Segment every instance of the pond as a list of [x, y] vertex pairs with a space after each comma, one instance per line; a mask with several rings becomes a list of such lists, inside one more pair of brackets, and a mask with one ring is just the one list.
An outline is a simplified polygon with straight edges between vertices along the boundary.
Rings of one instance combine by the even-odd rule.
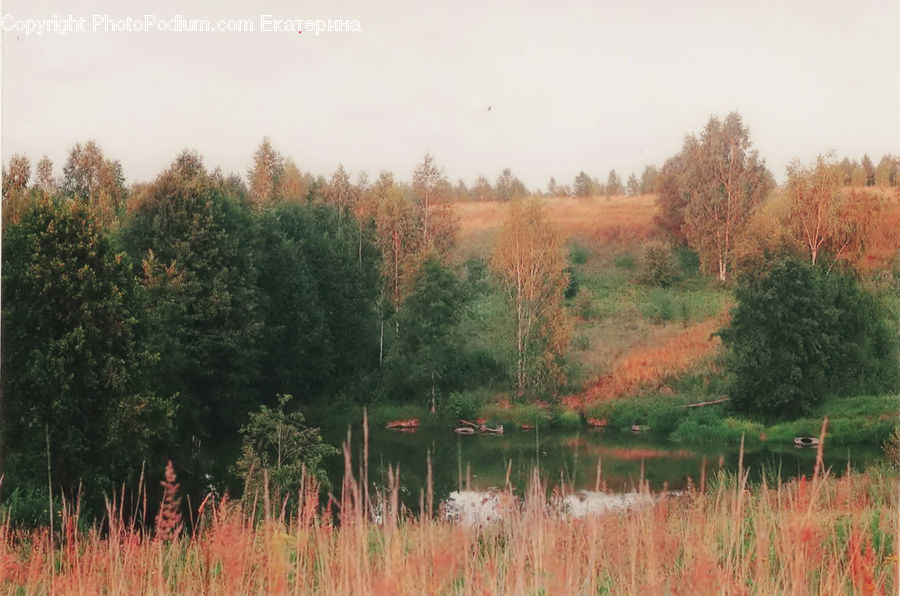
[[[527, 486], [536, 465], [544, 482], [552, 486], [561, 482], [573, 490], [601, 490], [620, 493], [638, 490], [642, 476], [652, 491], [685, 489], [690, 481], [698, 486], [705, 466], [707, 478], [713, 478], [718, 470], [737, 471], [740, 453], [739, 446], [677, 443], [648, 433], [635, 434], [607, 429], [563, 430], [559, 429], [511, 430], [501, 435], [488, 434], [458, 435], [449, 428], [421, 428], [411, 432], [371, 428], [369, 434], [369, 479], [376, 484], [386, 485], [388, 465], [400, 468], [400, 495], [407, 504], [417, 503], [419, 493], [426, 484], [428, 452], [432, 458], [435, 500], [443, 500], [452, 491], [463, 490], [482, 491], [505, 487], [508, 473], [510, 484], [520, 493]], [[797, 448], [790, 444], [765, 444], [745, 451], [743, 463], [753, 481], [759, 481], [764, 473], [770, 482], [812, 474], [816, 458], [816, 449]], [[825, 448], [825, 464], [836, 474], [843, 474], [848, 465], [856, 472], [883, 458], [881, 450], [871, 444]], [[337, 494], [343, 474], [343, 458], [335, 457], [326, 461], [326, 470]], [[356, 424], [351, 430], [352, 461], [357, 468], [362, 460], [362, 429]], [[347, 426], [323, 428], [323, 435], [328, 442], [338, 445], [347, 438]]]

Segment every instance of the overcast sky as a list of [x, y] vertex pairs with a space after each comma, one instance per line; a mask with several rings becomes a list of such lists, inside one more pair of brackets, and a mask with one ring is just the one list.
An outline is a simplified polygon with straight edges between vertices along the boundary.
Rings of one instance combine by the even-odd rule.
[[[452, 180], [484, 174], [494, 180], [503, 167], [510, 167], [530, 187], [545, 187], [550, 176], [569, 183], [580, 169], [604, 180], [612, 167], [624, 177], [677, 152], [686, 133], [699, 131], [710, 115], [739, 110], [758, 150], [780, 181], [791, 158], [810, 160], [827, 149], [859, 159], [867, 151], [876, 162], [884, 152], [900, 153], [900, 4], [897, 0], [813, 1], [632, 0], [576, 2], [475, 1], [305, 2], [206, 0], [107, 2], [6, 0], [2, 13], [16, 19], [74, 15], [86, 18], [86, 33], [28, 35], [14, 31], [2, 34], [2, 156], [5, 164], [15, 152], [25, 152], [34, 164], [43, 153], [51, 156], [59, 174], [67, 151], [77, 141], [96, 139], [108, 156], [121, 160], [128, 181], [150, 180], [185, 146], [199, 150], [208, 165], [245, 175], [254, 150], [264, 136], [305, 170], [328, 175], [341, 161], [350, 171], [390, 169], [405, 180], [426, 151], [433, 152]], [[94, 14], [117, 18], [242, 18], [254, 21], [254, 33], [92, 32]], [[267, 13], [278, 19], [356, 19], [361, 32], [261, 32], [261, 16]]]

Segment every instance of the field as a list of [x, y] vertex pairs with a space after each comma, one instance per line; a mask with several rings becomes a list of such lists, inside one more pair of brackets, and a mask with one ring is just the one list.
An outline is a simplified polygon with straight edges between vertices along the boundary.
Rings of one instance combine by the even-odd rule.
[[[656, 212], [655, 195], [643, 195], [636, 197], [627, 196], [576, 198], [554, 198], [540, 199], [553, 223], [566, 238], [588, 245], [601, 246], [620, 242], [632, 246], [659, 236], [659, 232], [653, 222], [653, 217]], [[503, 224], [507, 209], [507, 203], [493, 201], [454, 202], [453, 208], [461, 223], [458, 252], [461, 257], [483, 256], [489, 253], [495, 236]]]
[[712, 474], [682, 494], [632, 495], [628, 506], [592, 512], [585, 495], [568, 497], [565, 486], [548, 487], [535, 480], [523, 495], [508, 488], [490, 496], [496, 514], [491, 522], [455, 523], [433, 508], [430, 485], [421, 493], [419, 511], [411, 512], [398, 503], [399, 476], [389, 473], [386, 489], [369, 495], [350, 473], [351, 454], [345, 449], [345, 477], [341, 500], [321, 502], [316, 485], [304, 481], [296, 514], [286, 512], [280, 503], [266, 495], [254, 504], [210, 501], [201, 506], [194, 533], [165, 538], [151, 525], [134, 524], [112, 503], [103, 524], [85, 528], [70, 505], [57, 539], [45, 530], [16, 530], [7, 525], [0, 528], [0, 593], [161, 594], [606, 594], [880, 594], [894, 592], [900, 585], [895, 547], [900, 531], [895, 472], [887, 469], [834, 477], [819, 466], [811, 478], [748, 485], [742, 471], [734, 475]]

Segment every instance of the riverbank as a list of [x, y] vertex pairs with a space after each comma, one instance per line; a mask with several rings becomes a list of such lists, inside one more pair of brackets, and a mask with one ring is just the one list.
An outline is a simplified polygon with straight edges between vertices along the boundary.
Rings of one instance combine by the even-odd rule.
[[[743, 437], [746, 445], [790, 444], [796, 436], [818, 436], [824, 416], [829, 418], [827, 442], [834, 446], [860, 444], [883, 446], [900, 422], [900, 394], [889, 395], [835, 398], [822, 403], [806, 416], [792, 420], [776, 421], [756, 420], [730, 411], [727, 402], [699, 407], [685, 407], [689, 404], [714, 400], [685, 396], [648, 396], [605, 400], [585, 405], [582, 410], [542, 402], [519, 404], [502, 398], [480, 403], [474, 400], [461, 409], [452, 402], [439, 408], [437, 414], [431, 414], [428, 407], [410, 404], [399, 405], [375, 404], [367, 407], [369, 422], [372, 427], [382, 427], [390, 421], [416, 419], [422, 428], [445, 428], [456, 425], [459, 419], [482, 420], [489, 426], [503, 425], [506, 432], [545, 428], [567, 429], [590, 428], [607, 428], [620, 431], [639, 426], [641, 432], [674, 441], [695, 444], [707, 443], [737, 445]], [[363, 406], [353, 406], [342, 411], [341, 422], [362, 421]], [[333, 415], [324, 423], [333, 425], [338, 422]], [[313, 413], [312, 420], [317, 423], [323, 422]]]

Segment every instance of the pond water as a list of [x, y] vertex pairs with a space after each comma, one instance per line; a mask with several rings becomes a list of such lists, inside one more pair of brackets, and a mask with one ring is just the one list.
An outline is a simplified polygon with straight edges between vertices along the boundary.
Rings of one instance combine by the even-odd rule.
[[[731, 445], [693, 445], [673, 442], [649, 433], [634, 434], [606, 429], [508, 431], [501, 435], [486, 434], [458, 435], [450, 429], [421, 428], [413, 432], [371, 428], [369, 435], [369, 479], [384, 486], [389, 465], [400, 468], [400, 490], [403, 500], [409, 504], [416, 503], [427, 478], [427, 453], [431, 453], [436, 500], [442, 500], [454, 490], [484, 491], [505, 486], [508, 472], [510, 482], [519, 492], [527, 486], [536, 465], [543, 480], [551, 486], [561, 481], [573, 490], [602, 490], [619, 493], [637, 490], [642, 476], [652, 491], [685, 489], [691, 481], [698, 486], [705, 465], [707, 478], [712, 478], [718, 470], [734, 471], [738, 469], [739, 447]], [[797, 448], [790, 444], [766, 444], [744, 451], [744, 466], [753, 482], [760, 480], [764, 473], [769, 481], [812, 474], [815, 465], [816, 449]], [[843, 474], [848, 465], [857, 472], [883, 458], [881, 450], [871, 445], [825, 448], [825, 464], [836, 474]], [[327, 473], [335, 489], [340, 488], [343, 471], [343, 458], [335, 457], [326, 462]], [[351, 430], [351, 445], [354, 467], [362, 460], [362, 429], [355, 425]], [[347, 438], [347, 426], [322, 429], [327, 442], [338, 445]]]

